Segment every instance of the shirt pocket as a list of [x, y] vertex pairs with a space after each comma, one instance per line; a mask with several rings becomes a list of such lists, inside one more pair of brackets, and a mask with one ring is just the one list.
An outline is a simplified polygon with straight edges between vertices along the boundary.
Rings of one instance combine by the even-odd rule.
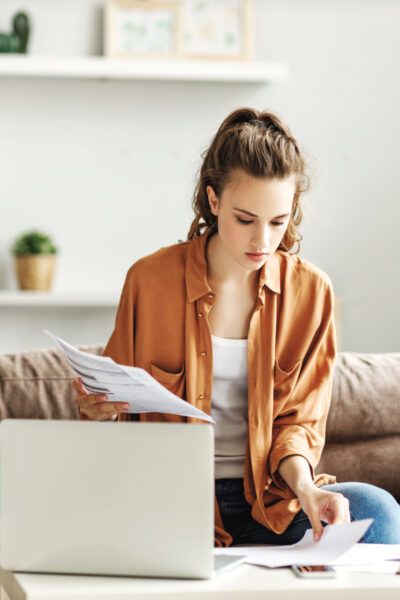
[[301, 359], [288, 367], [284, 367], [279, 364], [277, 357], [275, 357], [274, 374], [274, 416], [279, 415], [279, 410], [283, 402], [285, 402], [291, 397], [298, 379], [302, 363]]
[[162, 385], [171, 392], [176, 395], [182, 398], [184, 397], [185, 375], [185, 371], [184, 367], [178, 372], [172, 373], [161, 368], [150, 362], [150, 374]]

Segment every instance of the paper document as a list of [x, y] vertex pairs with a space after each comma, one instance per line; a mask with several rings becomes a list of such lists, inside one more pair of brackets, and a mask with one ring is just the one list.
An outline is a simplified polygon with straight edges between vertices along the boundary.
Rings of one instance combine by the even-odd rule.
[[364, 534], [372, 523], [374, 519], [364, 519], [348, 523], [325, 525], [322, 536], [318, 542], [314, 541], [312, 528], [308, 529], [300, 541], [292, 545], [274, 546], [240, 546], [214, 549], [214, 554], [246, 555], [245, 563], [273, 567], [296, 565], [313, 565], [328, 564], [351, 548]]
[[400, 574], [400, 544], [395, 544], [357, 543], [338, 558], [329, 563], [337, 571], [347, 571], [376, 573], [396, 573]]
[[214, 423], [214, 418], [180, 398], [168, 390], [162, 385], [145, 370], [138, 367], [120, 365], [110, 358], [92, 354], [78, 350], [64, 340], [56, 336], [47, 330], [44, 330], [56, 343], [77, 375], [81, 378], [84, 386], [88, 392], [98, 394], [107, 394], [109, 402], [116, 401], [128, 402], [130, 406], [129, 413], [159, 412], [197, 418]]
[[345, 571], [368, 573], [379, 573], [396, 574], [400, 574], [400, 561], [377, 561], [373, 563], [363, 564], [339, 565], [333, 564], [333, 569], [338, 572], [347, 572]]
[[332, 565], [356, 565], [376, 563], [378, 561], [400, 561], [400, 544], [356, 543], [344, 553], [330, 563]]

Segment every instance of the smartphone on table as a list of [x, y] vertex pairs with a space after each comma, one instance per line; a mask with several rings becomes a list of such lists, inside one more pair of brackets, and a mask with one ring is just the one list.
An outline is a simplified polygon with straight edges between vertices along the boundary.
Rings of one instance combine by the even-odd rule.
[[329, 565], [292, 565], [292, 569], [298, 577], [315, 579], [313, 578], [333, 578], [337, 577], [337, 573], [334, 568]]

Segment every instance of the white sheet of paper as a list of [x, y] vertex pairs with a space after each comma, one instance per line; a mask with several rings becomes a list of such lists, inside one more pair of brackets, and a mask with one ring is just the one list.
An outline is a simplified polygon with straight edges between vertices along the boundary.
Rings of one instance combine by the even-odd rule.
[[180, 398], [168, 390], [162, 385], [145, 370], [138, 367], [127, 366], [118, 364], [110, 358], [92, 354], [78, 350], [64, 340], [54, 335], [49, 330], [44, 330], [56, 343], [75, 372], [82, 380], [84, 387], [91, 393], [107, 394], [109, 402], [116, 401], [128, 402], [130, 406], [129, 413], [155, 412], [166, 413], [198, 418], [215, 424], [214, 418]]
[[355, 544], [343, 554], [331, 562], [332, 565], [341, 565], [372, 564], [383, 561], [393, 561], [400, 560], [400, 544], [380, 544], [358, 543]]
[[354, 572], [373, 573], [384, 573], [395, 574], [398, 572], [400, 573], [400, 561], [378, 561], [374, 563], [363, 564], [345, 565], [332, 565], [335, 571], [341, 572], [350, 571]]
[[214, 549], [215, 554], [246, 555], [245, 563], [273, 567], [287, 566], [296, 564], [301, 565], [311, 565], [328, 564], [351, 548], [364, 534], [372, 523], [374, 519], [364, 519], [350, 523], [326, 525], [319, 541], [315, 542], [313, 538], [313, 529], [308, 529], [300, 541], [292, 545], [274, 546], [264, 546], [260, 545], [254, 546], [240, 546]]

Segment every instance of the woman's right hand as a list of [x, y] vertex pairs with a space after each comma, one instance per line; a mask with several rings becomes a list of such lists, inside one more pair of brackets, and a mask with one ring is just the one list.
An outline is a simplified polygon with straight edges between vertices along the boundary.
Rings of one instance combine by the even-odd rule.
[[113, 420], [120, 413], [129, 411], [129, 404], [122, 402], [106, 402], [108, 396], [104, 394], [89, 394], [83, 385], [81, 378], [73, 379], [72, 386], [77, 393], [74, 401], [82, 412], [91, 420], [101, 421], [106, 420]]

